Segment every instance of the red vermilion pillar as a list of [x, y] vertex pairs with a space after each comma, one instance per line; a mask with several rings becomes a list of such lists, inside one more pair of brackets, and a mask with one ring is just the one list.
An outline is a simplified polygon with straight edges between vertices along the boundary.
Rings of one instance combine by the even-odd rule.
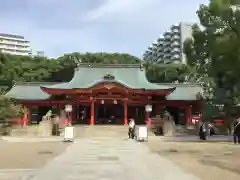
[[[152, 110], [152, 105], [145, 105], [145, 119], [146, 117], [145, 122], [147, 126], [150, 126], [151, 125], [151, 121], [150, 116]], [[151, 107], [147, 107], [150, 106], [151, 106]]]
[[192, 122], [192, 105], [190, 105], [189, 108], [189, 119], [188, 124], [191, 124]]
[[127, 125], [128, 123], [128, 107], [127, 102], [124, 102], [124, 125]]
[[186, 123], [187, 125], [193, 123], [191, 122], [192, 120], [192, 105], [190, 105], [186, 107]]
[[25, 105], [24, 108], [24, 112], [22, 125], [25, 126], [27, 126], [28, 122], [28, 118], [29, 114], [28, 116], [29, 112], [28, 114], [28, 109]]
[[72, 125], [72, 112], [68, 112], [68, 121], [69, 125]]
[[146, 111], [145, 110], [145, 114], [146, 118], [145, 116], [146, 120], [145, 118], [146, 124], [146, 125], [150, 126], [151, 122], [150, 117], [150, 112]]
[[90, 125], [94, 125], [95, 113], [94, 114], [95, 110], [95, 106], [94, 108], [95, 104], [93, 100], [91, 103], [91, 108], [90, 121]]
[[62, 104], [58, 104], [59, 115], [60, 115], [62, 108]]

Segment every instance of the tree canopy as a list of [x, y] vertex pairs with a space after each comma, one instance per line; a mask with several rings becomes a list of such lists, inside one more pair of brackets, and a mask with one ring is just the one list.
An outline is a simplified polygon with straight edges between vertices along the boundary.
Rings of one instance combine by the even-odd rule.
[[205, 92], [210, 99], [214, 99], [216, 104], [222, 104], [226, 113], [230, 113], [230, 110], [239, 103], [240, 93], [240, 79], [238, 76], [238, 67], [240, 67], [240, 11], [238, 5], [240, 2], [231, 0], [210, 0], [208, 5], [201, 5], [197, 12], [199, 19], [201, 25], [193, 25], [193, 38], [186, 41], [184, 45], [184, 49], [187, 57], [188, 64], [194, 68], [195, 68], [198, 75], [198, 80], [201, 81], [205, 88]]

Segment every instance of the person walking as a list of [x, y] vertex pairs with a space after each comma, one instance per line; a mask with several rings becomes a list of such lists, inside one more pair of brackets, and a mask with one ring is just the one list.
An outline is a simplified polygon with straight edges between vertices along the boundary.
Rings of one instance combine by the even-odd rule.
[[199, 131], [199, 137], [201, 141], [205, 141], [207, 138], [207, 125], [205, 123], [201, 122], [200, 124]]
[[234, 144], [240, 144], [240, 117], [237, 117], [237, 118], [233, 125], [233, 136]]
[[133, 138], [132, 139], [134, 138], [135, 124], [135, 120], [134, 119], [130, 119], [128, 133], [129, 138]]

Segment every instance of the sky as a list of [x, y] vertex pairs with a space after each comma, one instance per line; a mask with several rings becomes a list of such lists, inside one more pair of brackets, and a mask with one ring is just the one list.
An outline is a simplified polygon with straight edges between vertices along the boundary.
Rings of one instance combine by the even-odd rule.
[[126, 53], [140, 57], [148, 47], [154, 41], [173, 24], [180, 22], [184, 22], [193, 23], [198, 22], [196, 12], [200, 4], [207, 4], [209, 0], [9, 0], [1, 2], [0, 11], [0, 32], [21, 35], [31, 42], [33, 51], [44, 51], [45, 55], [52, 57], [57, 57], [66, 53], [77, 52], [85, 53], [86, 52], [113, 52]]

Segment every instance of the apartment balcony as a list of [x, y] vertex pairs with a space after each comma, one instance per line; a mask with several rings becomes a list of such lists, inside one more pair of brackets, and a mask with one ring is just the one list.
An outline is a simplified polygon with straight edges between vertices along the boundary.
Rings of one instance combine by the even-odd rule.
[[17, 55], [26, 56], [31, 55], [31, 52], [29, 52], [17, 51], [11, 50], [1, 49], [1, 52], [4, 53], [8, 54]]
[[163, 58], [159, 58], [157, 61], [157, 63], [163, 63], [164, 62]]
[[171, 38], [171, 34], [169, 33], [170, 34], [166, 34], [165, 37], [165, 41], [168, 40], [172, 39]]
[[11, 45], [1, 44], [0, 42], [0, 48], [3, 49], [15, 50], [24, 51], [31, 51], [31, 48], [28, 46], [19, 46]]
[[178, 47], [174, 47], [172, 48], [171, 49], [171, 53], [180, 53], [181, 51], [182, 50]]
[[175, 34], [180, 34], [180, 29], [178, 28], [174, 28], [173, 30], [172, 28], [172, 33]]
[[157, 52], [158, 56], [160, 54], [164, 54], [164, 49], [162, 48], [163, 49], [159, 49]]
[[151, 52], [155, 49], [153, 47], [149, 47], [147, 51]]
[[157, 52], [162, 52], [164, 48], [164, 46], [161, 46], [157, 48]]
[[163, 51], [165, 53], [170, 53], [171, 52], [171, 48], [170, 47], [168, 48], [164, 48]]
[[174, 25], [171, 27], [171, 32], [174, 33], [180, 33], [180, 24], [178, 23]]
[[165, 55], [164, 53], [163, 59], [171, 59], [171, 54], [170, 53], [166, 53]]
[[156, 48], [158, 44], [159, 43], [153, 43], [152, 46], [154, 48]]
[[172, 62], [172, 61], [168, 59], [164, 59], [163, 63], [166, 64], [171, 64]]
[[158, 41], [157, 45], [161, 45], [164, 44], [164, 40], [160, 40], [162, 41]]
[[152, 58], [152, 62], [153, 60], [154, 62], [158, 60], [158, 56], [153, 56]]
[[164, 42], [162, 41], [163, 42], [158, 42], [157, 46], [158, 48], [163, 46]]
[[164, 55], [164, 53], [162, 52], [160, 53], [158, 53], [157, 56], [159, 57], [163, 57]]
[[4, 40], [0, 38], [0, 44], [12, 45], [17, 46], [26, 46], [30, 47], [30, 43], [28, 42], [19, 41], [15, 40]]
[[163, 49], [164, 48], [170, 47], [171, 43], [171, 41], [165, 41], [163, 45]]
[[172, 41], [170, 46], [173, 48], [174, 47], [180, 47], [181, 45], [179, 41]]
[[158, 46], [155, 46], [151, 45], [148, 49], [148, 51], [156, 51], [157, 47]]
[[173, 34], [171, 38], [171, 41], [180, 41], [181, 38], [180, 35], [176, 34]]
[[172, 63], [175, 64], [180, 64], [181, 63], [180, 59], [178, 60], [173, 60]]
[[152, 56], [153, 54], [153, 52], [149, 52], [146, 56]]
[[171, 56], [172, 61], [173, 60], [176, 60], [181, 58], [180, 54], [175, 54]]
[[24, 43], [28, 43], [30, 42], [24, 39], [25, 38], [20, 38], [12, 36], [1, 36], [0, 34], [0, 40], [11, 41], [18, 41]]
[[174, 23], [176, 24], [172, 25], [171, 29], [178, 28], [180, 27], [180, 23]]

